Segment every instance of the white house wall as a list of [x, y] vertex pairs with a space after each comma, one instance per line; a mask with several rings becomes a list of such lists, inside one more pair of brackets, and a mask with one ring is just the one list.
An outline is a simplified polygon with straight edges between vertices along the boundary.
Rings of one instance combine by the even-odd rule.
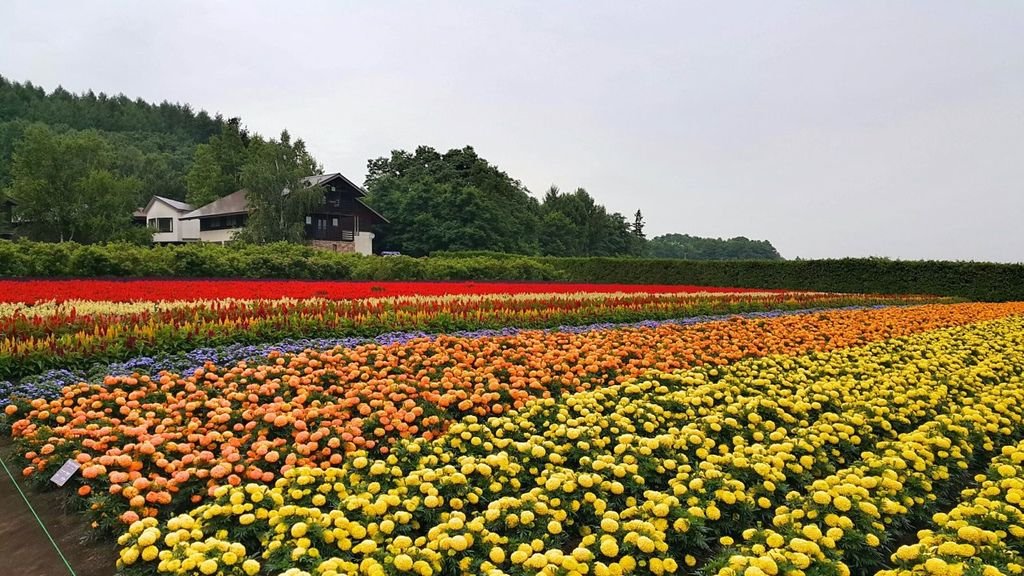
[[165, 233], [157, 232], [153, 234], [153, 241], [157, 243], [169, 243], [199, 240], [199, 220], [179, 220], [183, 213], [161, 201], [154, 201], [146, 213], [146, 225], [151, 219], [172, 218], [172, 231]]
[[235, 234], [239, 232], [242, 228], [234, 228], [230, 229], [212, 230], [199, 231], [199, 239], [204, 242], [209, 242], [224, 243], [232, 241]]
[[375, 234], [368, 232], [360, 232], [355, 235], [355, 252], [361, 254], [368, 255], [372, 255], [373, 251], [373, 247], [372, 242]]
[[180, 223], [181, 237], [181, 241], [199, 241], [200, 237], [200, 227], [199, 220], [191, 220], [177, 221]]

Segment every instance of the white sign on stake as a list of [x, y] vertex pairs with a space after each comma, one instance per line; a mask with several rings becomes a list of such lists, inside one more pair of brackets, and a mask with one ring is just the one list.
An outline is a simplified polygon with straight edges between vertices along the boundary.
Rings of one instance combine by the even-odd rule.
[[69, 459], [64, 464], [49, 480], [59, 486], [63, 486], [80, 468], [82, 465], [73, 459]]

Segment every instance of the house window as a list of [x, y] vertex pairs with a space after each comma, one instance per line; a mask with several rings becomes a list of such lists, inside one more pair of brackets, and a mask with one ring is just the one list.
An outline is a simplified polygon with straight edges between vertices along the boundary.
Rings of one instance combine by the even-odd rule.
[[305, 219], [305, 224], [307, 225], [311, 225], [312, 223], [312, 216], [306, 216]]
[[148, 221], [148, 226], [159, 233], [169, 233], [173, 231], [173, 218], [150, 218]]
[[200, 230], [203, 231], [230, 229], [244, 227], [247, 221], [247, 216], [243, 214], [242, 215], [222, 216], [200, 219]]
[[338, 227], [339, 225], [339, 220], [337, 217], [333, 217], [335, 218], [332, 218], [332, 226], [334, 227]]

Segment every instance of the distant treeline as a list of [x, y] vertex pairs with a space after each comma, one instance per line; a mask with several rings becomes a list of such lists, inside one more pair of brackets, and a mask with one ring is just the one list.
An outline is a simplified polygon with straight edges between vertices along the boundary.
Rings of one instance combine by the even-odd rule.
[[418, 256], [439, 252], [480, 251], [563, 257], [619, 256], [700, 259], [781, 259], [780, 255], [769, 242], [736, 238], [725, 240], [670, 234], [646, 240], [643, 213], [638, 209], [629, 220], [620, 213], [610, 212], [581, 187], [567, 194], [553, 185], [538, 201], [520, 182], [479, 156], [472, 147], [440, 152], [422, 145], [413, 152], [395, 151], [389, 156], [370, 161], [366, 186], [369, 192], [368, 202], [392, 222], [380, 228], [376, 243], [380, 249]]
[[192, 277], [291, 278], [357, 280], [545, 280], [600, 283], [677, 284], [755, 288], [772, 288], [857, 293], [896, 294], [925, 294], [991, 301], [1024, 300], [1024, 265], [987, 263], [866, 259], [771, 261], [701, 261], [634, 258], [585, 258], [531, 257], [511, 254], [473, 253], [467, 254], [437, 253], [428, 258], [359, 256], [323, 251], [297, 244], [235, 245], [190, 244], [173, 247], [144, 247], [124, 244], [92, 245], [0, 241], [0, 277]]
[[0, 76], [0, 190], [10, 185], [12, 158], [15, 150], [30, 125], [40, 124], [59, 134], [90, 132], [107, 143], [114, 157], [112, 163], [120, 174], [137, 178], [141, 183], [139, 201], [145, 195], [161, 195], [184, 201], [187, 192], [186, 175], [191, 167], [196, 146], [205, 143], [228, 127], [229, 123], [219, 116], [212, 117], [203, 111], [196, 112], [189, 105], [165, 102], [154, 104], [120, 95], [95, 94], [91, 91], [76, 95], [59, 87], [49, 93], [29, 82], [23, 84], [10, 81]]
[[[154, 104], [120, 95], [89, 92], [74, 94], [60, 87], [48, 92], [30, 82], [18, 83], [0, 77], [0, 205], [11, 213], [0, 225], [0, 235], [12, 234], [11, 219], [20, 222], [16, 234], [35, 240], [89, 243], [116, 241], [148, 243], [152, 236], [147, 230], [131, 227], [131, 213], [155, 195], [186, 201], [198, 207], [246, 187], [245, 171], [251, 176], [266, 139], [247, 131], [238, 117], [227, 119], [175, 103]], [[521, 183], [468, 147], [441, 152], [423, 145], [412, 152], [402, 150], [368, 161], [367, 202], [391, 222], [376, 229], [375, 249], [419, 256], [438, 251], [482, 250], [537, 256], [622, 256], [697, 259], [779, 259], [779, 253], [766, 241], [708, 239], [670, 233], [647, 241], [643, 215], [639, 209], [628, 217], [608, 210], [581, 187], [566, 193], [553, 186], [538, 198]], [[298, 151], [289, 173], [321, 167], [300, 141], [281, 135], [282, 150]], [[281, 239], [291, 237], [263, 230], [245, 235], [250, 239]], [[303, 215], [295, 211], [283, 227], [300, 227]], [[250, 218], [250, 228], [263, 220]]]
[[780, 260], [781, 256], [771, 243], [765, 240], [751, 240], [744, 237], [732, 238], [728, 240], [696, 237], [684, 234], [667, 234], [652, 238], [646, 245], [644, 253], [645, 257], [697, 260]]
[[[132, 213], [155, 195], [188, 202], [198, 207], [245, 187], [245, 181], [263, 180], [268, 166], [287, 175], [267, 186], [278, 187], [274, 195], [299, 177], [322, 171], [305, 149], [304, 144], [283, 132], [278, 140], [269, 140], [246, 132], [238, 118], [223, 119], [181, 104], [153, 104], [121, 95], [73, 94], [59, 87], [49, 93], [29, 83], [12, 82], [0, 77], [0, 215], [0, 235], [15, 235], [35, 240], [88, 243], [123, 241], [145, 244], [152, 241], [152, 231], [132, 225]], [[281, 239], [264, 225], [260, 230], [249, 231], [248, 237]], [[250, 229], [280, 218], [251, 218]], [[269, 152], [280, 151], [270, 164]], [[289, 222], [280, 227], [294, 227], [298, 222]]]

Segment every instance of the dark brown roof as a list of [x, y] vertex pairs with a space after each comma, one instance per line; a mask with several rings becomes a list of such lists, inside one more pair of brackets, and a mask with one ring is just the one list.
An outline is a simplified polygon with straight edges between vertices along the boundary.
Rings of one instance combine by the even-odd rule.
[[[183, 215], [180, 219], [185, 220], [244, 214], [248, 214], [248, 205], [246, 195], [246, 190], [242, 189]], [[327, 184], [333, 180], [339, 179], [353, 188], [358, 194], [356, 201], [385, 223], [389, 221], [362, 201], [360, 197], [366, 195], [366, 191], [356, 185], [339, 173], [316, 175], [303, 178], [304, 182], [311, 186], [321, 186]], [[288, 194], [286, 189], [282, 194]]]

